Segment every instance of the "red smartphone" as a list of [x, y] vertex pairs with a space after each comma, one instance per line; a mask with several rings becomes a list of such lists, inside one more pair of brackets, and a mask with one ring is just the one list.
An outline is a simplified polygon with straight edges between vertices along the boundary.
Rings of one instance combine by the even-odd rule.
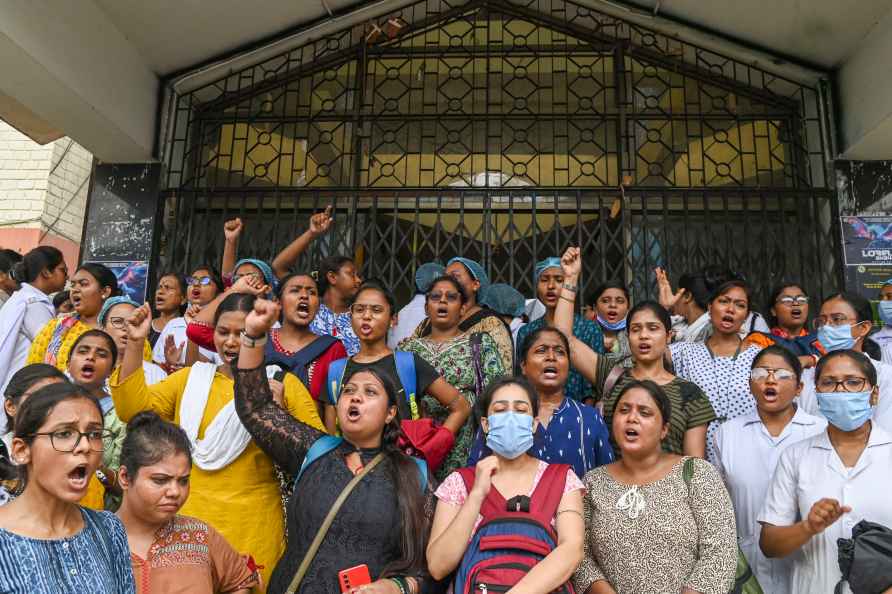
[[351, 589], [359, 586], [371, 584], [372, 582], [368, 567], [365, 563], [351, 568], [340, 571], [338, 575], [342, 594], [350, 591]]

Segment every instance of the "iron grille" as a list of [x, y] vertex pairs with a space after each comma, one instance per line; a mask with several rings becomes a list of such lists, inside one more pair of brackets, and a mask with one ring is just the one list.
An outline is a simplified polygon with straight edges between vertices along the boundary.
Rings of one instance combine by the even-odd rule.
[[176, 97], [165, 150], [167, 213], [162, 257], [170, 263], [190, 266], [220, 254], [222, 220], [238, 213], [249, 227], [241, 252], [269, 258], [305, 227], [311, 212], [330, 203], [337, 205], [336, 231], [313, 249], [301, 266], [312, 267], [320, 256], [336, 252], [356, 255], [365, 277], [382, 277], [404, 300], [410, 294], [416, 265], [461, 254], [482, 260], [494, 278], [532, 294], [532, 263], [571, 244], [583, 245], [589, 284], [612, 278], [626, 279], [637, 298], [653, 294], [652, 267], [663, 264], [674, 275], [714, 262], [745, 272], [761, 291], [781, 277], [796, 276], [818, 294], [837, 284], [836, 237], [829, 232], [836, 208], [827, 178], [819, 91], [572, 2], [560, 0], [422, 0], [382, 18], [379, 34], [357, 25]]

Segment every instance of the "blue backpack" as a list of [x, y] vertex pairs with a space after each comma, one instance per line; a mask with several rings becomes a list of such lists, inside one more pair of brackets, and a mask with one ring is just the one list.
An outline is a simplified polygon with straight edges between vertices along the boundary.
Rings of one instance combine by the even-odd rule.
[[[314, 462], [323, 456], [336, 448], [343, 442], [343, 438], [330, 435], [324, 435], [313, 443], [309, 449], [295, 478], [294, 483], [297, 484], [305, 470]], [[428, 470], [426, 461], [413, 457], [411, 459], [415, 462], [418, 467], [420, 475], [419, 479], [420, 481], [422, 492], [426, 491], [428, 480]]]
[[[397, 372], [406, 401], [412, 413], [412, 419], [420, 418], [416, 394], [416, 374], [415, 361], [413, 353], [402, 351], [395, 351], [394, 355]], [[345, 368], [349, 359], [343, 358], [332, 362], [329, 366], [327, 387], [329, 404], [335, 406], [340, 395]]]
[[[564, 464], [549, 464], [532, 495], [528, 497], [515, 497], [508, 501], [495, 488], [491, 488], [480, 509], [481, 522], [477, 528], [457, 570], [454, 585], [454, 594], [475, 594], [481, 592], [505, 592], [515, 585], [538, 563], [557, 547], [557, 536], [551, 524], [563, 496], [567, 473], [571, 466]], [[473, 487], [476, 471], [475, 466], [458, 469], [469, 494]], [[574, 587], [568, 582], [552, 591], [558, 594], [574, 594]]]

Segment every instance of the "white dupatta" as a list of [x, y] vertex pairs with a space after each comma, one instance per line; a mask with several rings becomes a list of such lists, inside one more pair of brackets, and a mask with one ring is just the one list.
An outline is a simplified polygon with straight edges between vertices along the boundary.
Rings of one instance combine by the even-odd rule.
[[244, 451], [252, 438], [241, 422], [236, 412], [234, 399], [225, 405], [218, 413], [205, 431], [203, 440], [198, 438], [199, 426], [204, 415], [217, 366], [212, 363], [198, 362], [192, 365], [180, 405], [180, 423], [192, 445], [193, 462], [201, 469], [211, 471], [222, 469], [231, 463]]

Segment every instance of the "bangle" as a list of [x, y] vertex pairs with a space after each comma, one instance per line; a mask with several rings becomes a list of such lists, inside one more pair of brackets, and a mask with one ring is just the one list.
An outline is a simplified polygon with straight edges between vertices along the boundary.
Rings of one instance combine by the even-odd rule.
[[562, 288], [569, 291], [575, 294], [578, 290], [578, 286], [577, 285], [573, 285], [566, 283], [562, 283]]
[[265, 345], [268, 339], [268, 335], [266, 333], [259, 337], [255, 337], [248, 335], [244, 329], [241, 333], [241, 342], [243, 346], [250, 348], [260, 347]]
[[187, 323], [191, 324], [189, 325], [194, 325], [203, 327], [212, 328], [212, 324], [202, 321], [197, 320], [193, 320]]
[[396, 577], [392, 577], [388, 579], [395, 584], [398, 588], [401, 594], [410, 594], [404, 578]]

